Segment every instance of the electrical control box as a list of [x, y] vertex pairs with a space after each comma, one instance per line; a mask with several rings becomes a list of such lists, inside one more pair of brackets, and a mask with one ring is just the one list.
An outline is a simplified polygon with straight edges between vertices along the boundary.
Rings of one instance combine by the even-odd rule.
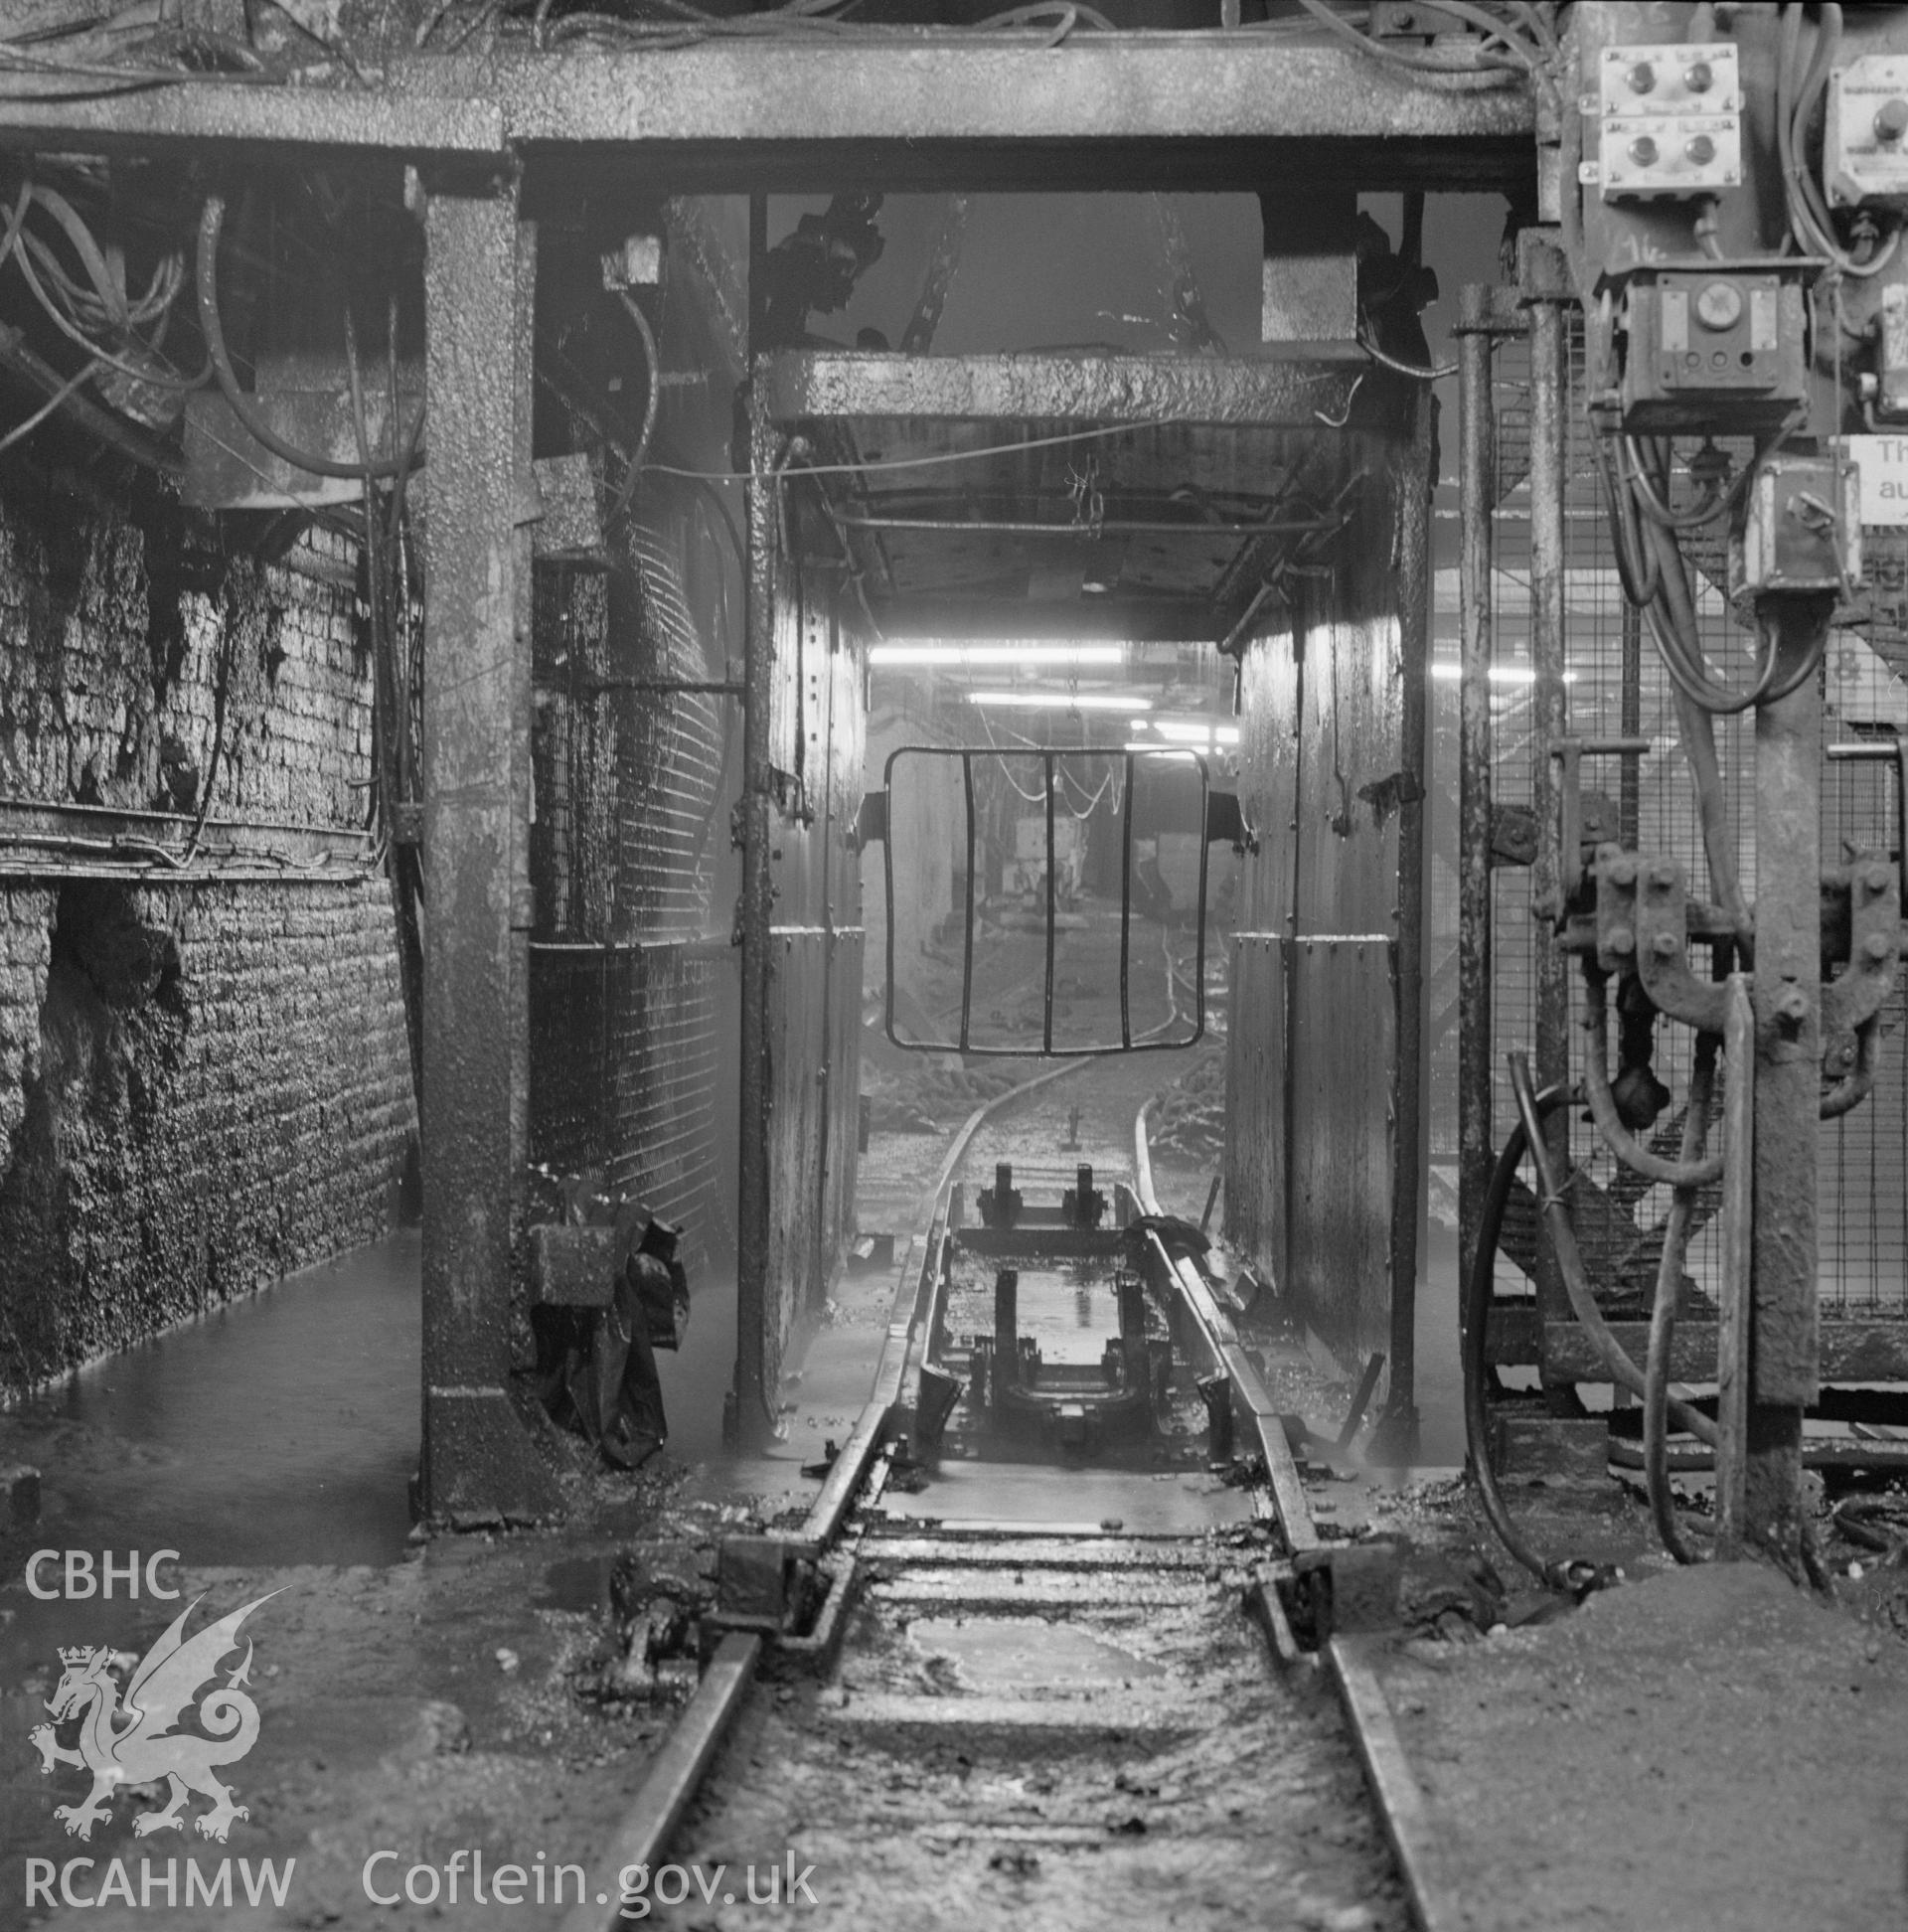
[[1876, 415], [1895, 422], [1908, 417], [1908, 281], [1893, 279], [1881, 290], [1875, 400]]
[[1805, 291], [1799, 263], [1716, 263], [1712, 267], [1635, 270], [1624, 280], [1620, 424], [1629, 433], [1754, 433], [1778, 429], [1808, 404], [1808, 374]]
[[1843, 450], [1822, 455], [1784, 453], [1765, 460], [1758, 468], [1745, 499], [1741, 531], [1731, 548], [1731, 593], [1750, 594], [1768, 591], [1848, 591], [1860, 580], [1862, 568], [1859, 470]]
[[1830, 73], [1824, 135], [1824, 173], [1830, 206], [1883, 205], [1908, 208], [1908, 57], [1866, 56]]
[[1599, 186], [1603, 201], [1684, 199], [1717, 194], [1742, 182], [1742, 99], [1735, 43], [1719, 42], [1606, 47], [1598, 64], [1596, 108], [1600, 123], [1599, 159], [1582, 170], [1585, 184]]

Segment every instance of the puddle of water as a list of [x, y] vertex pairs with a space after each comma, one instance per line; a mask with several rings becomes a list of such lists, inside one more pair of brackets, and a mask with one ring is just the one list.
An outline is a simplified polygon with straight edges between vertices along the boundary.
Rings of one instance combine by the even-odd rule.
[[24, 1423], [52, 1420], [81, 1424], [71, 1458], [49, 1459], [47, 1542], [95, 1549], [178, 1549], [187, 1565], [387, 1564], [398, 1560], [409, 1527], [408, 1484], [417, 1456], [420, 1397], [420, 1238], [413, 1229], [286, 1279], [258, 1295], [95, 1365], [22, 1413]]
[[908, 1627], [909, 1642], [927, 1654], [952, 1660], [965, 1686], [980, 1693], [1036, 1689], [1065, 1691], [1164, 1676], [1163, 1668], [1070, 1624], [1039, 1619], [928, 1618], [914, 1620]]
[[599, 1615], [606, 1614], [610, 1603], [610, 1575], [614, 1559], [605, 1555], [562, 1558], [548, 1566], [533, 1601], [536, 1607]]

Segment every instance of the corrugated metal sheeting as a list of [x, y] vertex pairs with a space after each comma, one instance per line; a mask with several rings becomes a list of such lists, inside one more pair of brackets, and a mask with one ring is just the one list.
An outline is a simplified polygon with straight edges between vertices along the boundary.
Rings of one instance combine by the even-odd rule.
[[1402, 804], [1415, 802], [1420, 750], [1408, 741], [1406, 603], [1425, 589], [1394, 567], [1402, 522], [1423, 512], [1409, 481], [1425, 452], [1408, 441], [1363, 431], [1359, 453], [1370, 481], [1333, 564], [1289, 581], [1291, 596], [1247, 647], [1241, 664], [1241, 804], [1261, 843], [1242, 865], [1238, 928], [1233, 937], [1225, 1234], [1294, 1297], [1319, 1335], [1347, 1363], [1389, 1347], [1393, 1297], [1411, 1294], [1415, 1255], [1400, 1251], [1395, 1204], [1416, 1182], [1415, 1105], [1401, 1117], [1398, 996]]
[[723, 658], [708, 614], [699, 622], [683, 590], [681, 510], [665, 490], [643, 490], [614, 570], [540, 564], [537, 574], [533, 750], [537, 803], [531, 855], [537, 925], [532, 951], [532, 1158], [561, 1172], [602, 1171], [604, 1186], [685, 1226], [692, 1254], [705, 1254], [722, 1219], [717, 1188], [718, 975], [726, 968], [727, 932], [712, 932], [714, 868], [726, 839], [723, 786], [729, 726], [717, 697], [657, 687], [718, 680]]

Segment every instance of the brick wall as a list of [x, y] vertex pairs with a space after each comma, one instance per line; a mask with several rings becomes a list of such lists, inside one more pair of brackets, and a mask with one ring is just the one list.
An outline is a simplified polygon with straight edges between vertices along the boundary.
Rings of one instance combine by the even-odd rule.
[[[370, 747], [370, 677], [357, 622], [350, 550], [333, 538], [307, 539], [286, 564], [260, 565], [216, 525], [140, 488], [118, 509], [15, 488], [0, 492], [0, 1394], [9, 1395], [289, 1270], [374, 1238], [391, 1223], [413, 1121], [389, 886], [348, 853], [265, 880], [137, 878], [80, 848], [22, 847], [22, 805], [92, 808], [52, 822], [74, 840], [107, 839], [126, 825], [106, 813], [196, 812], [210, 772], [212, 805], [201, 868], [230, 866], [229, 845], [289, 845], [297, 827], [346, 832], [364, 819]], [[139, 820], [136, 830], [178, 838], [181, 824]]]

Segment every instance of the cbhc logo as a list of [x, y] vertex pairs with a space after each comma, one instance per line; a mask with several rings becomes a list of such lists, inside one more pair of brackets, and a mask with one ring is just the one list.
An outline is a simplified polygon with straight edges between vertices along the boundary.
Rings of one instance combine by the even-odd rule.
[[[107, 1551], [100, 1552], [97, 1566], [92, 1551], [48, 1549], [36, 1550], [25, 1565], [25, 1580], [30, 1594], [40, 1600], [103, 1598], [112, 1599], [114, 1582], [125, 1584], [127, 1597], [139, 1597], [142, 1568], [139, 1551], [127, 1552], [122, 1559]], [[144, 1560], [143, 1577], [147, 1596], [162, 1600], [178, 1599], [180, 1590], [160, 1587], [158, 1566], [167, 1561], [178, 1562], [181, 1552], [170, 1548], [156, 1551]], [[49, 1565], [55, 1566], [53, 1586], [42, 1584], [42, 1569]]]

